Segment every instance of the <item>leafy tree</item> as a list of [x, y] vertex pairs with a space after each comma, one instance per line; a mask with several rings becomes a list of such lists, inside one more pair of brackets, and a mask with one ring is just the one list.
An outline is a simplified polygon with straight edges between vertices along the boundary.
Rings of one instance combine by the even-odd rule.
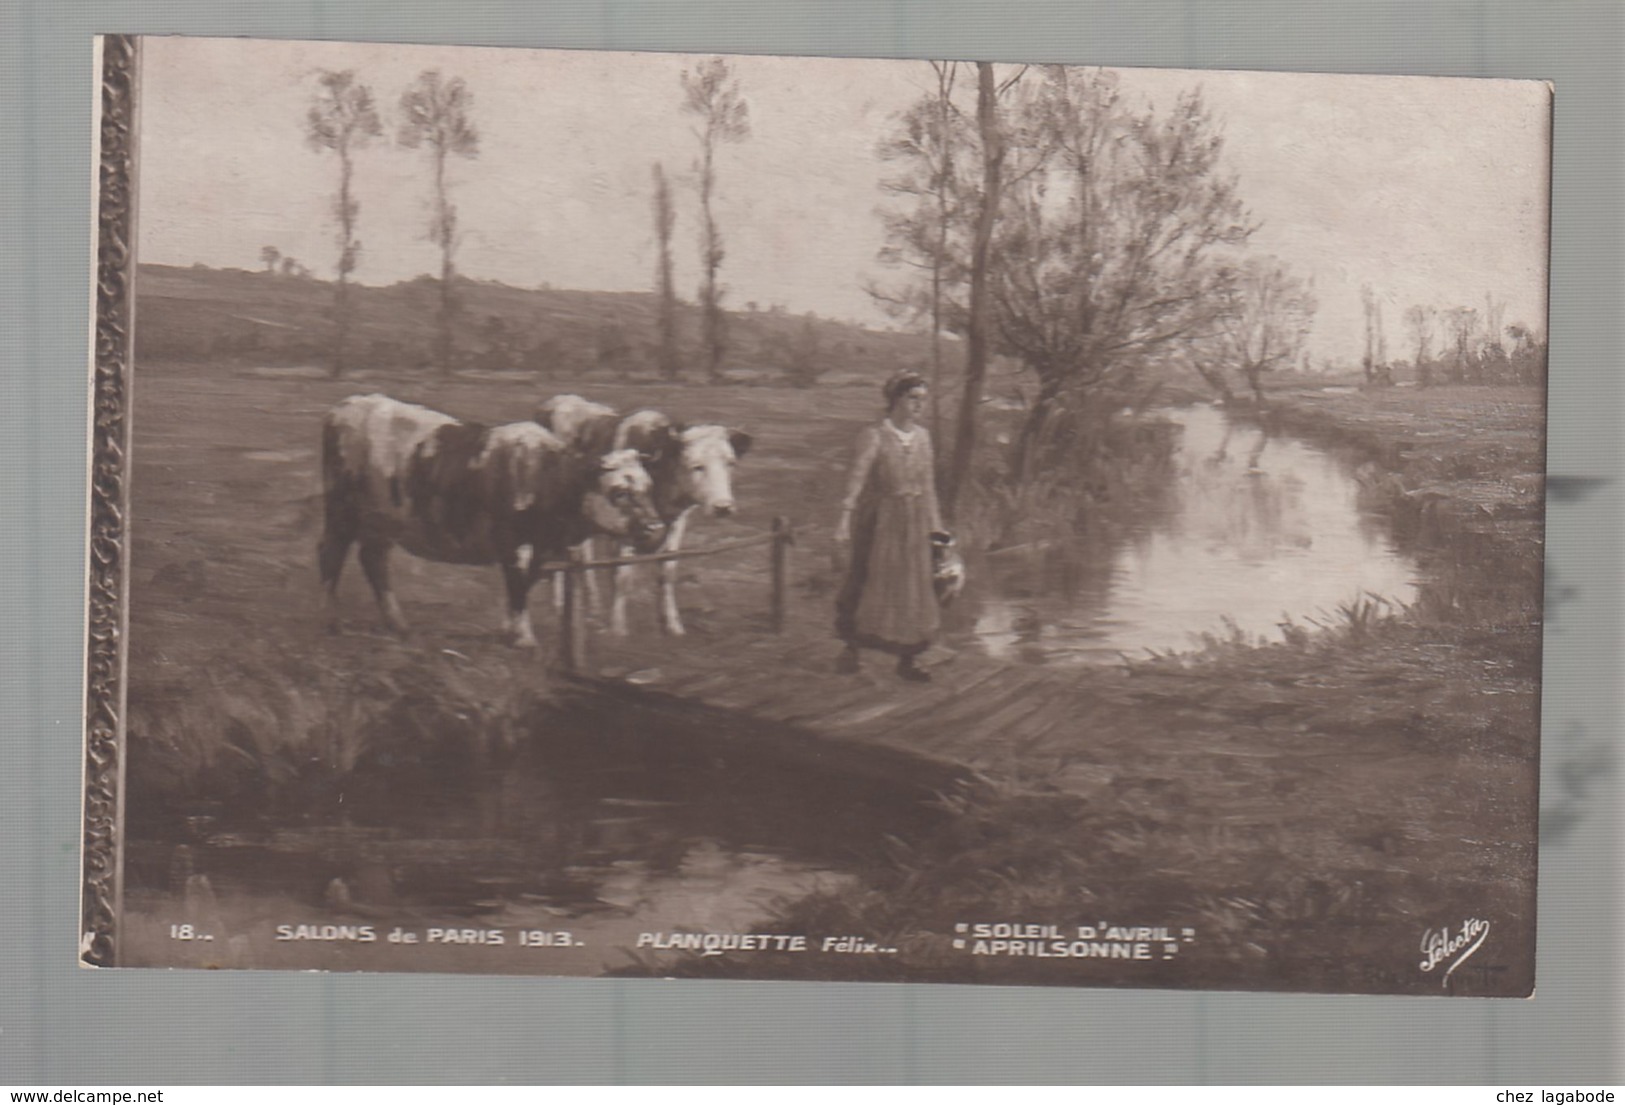
[[1197, 91], [1183, 93], [1166, 114], [1125, 104], [1113, 74], [1052, 66], [1038, 90], [1024, 101], [1018, 131], [1047, 154], [1044, 161], [1012, 183], [993, 267], [999, 349], [1016, 358], [1036, 377], [1037, 392], [1017, 441], [1013, 469], [1017, 482], [1025, 478], [1064, 403], [1075, 412], [1099, 405], [1096, 395], [1124, 391], [1149, 364], [1186, 354], [1212, 338], [1224, 313], [1232, 308], [1234, 271], [1222, 258], [1245, 243], [1255, 228], [1221, 163], [1222, 135]]
[[700, 123], [695, 133], [701, 144], [701, 158], [698, 166], [702, 215], [701, 250], [704, 279], [699, 295], [702, 314], [702, 335], [709, 379], [714, 382], [721, 380], [721, 366], [726, 347], [725, 318], [721, 305], [722, 289], [718, 286], [717, 275], [725, 256], [722, 238], [714, 218], [713, 199], [716, 184], [715, 157], [717, 146], [723, 142], [739, 142], [750, 136], [749, 109], [725, 59], [713, 58], [700, 64], [694, 71], [684, 70], [680, 76], [684, 94], [683, 112], [699, 117]]
[[479, 151], [479, 132], [470, 117], [474, 99], [461, 77], [444, 79], [438, 70], [424, 70], [403, 93], [399, 102], [402, 118], [397, 137], [399, 144], [412, 149], [426, 146], [433, 174], [434, 189], [433, 206], [427, 237], [440, 248], [442, 260], [440, 280], [439, 331], [437, 358], [442, 373], [452, 369], [452, 330], [455, 311], [454, 286], [455, 275], [454, 256], [459, 243], [457, 210], [450, 199], [447, 163], [450, 157], [475, 158]]
[[1433, 370], [1431, 344], [1438, 312], [1432, 307], [1417, 304], [1407, 310], [1404, 319], [1416, 349], [1414, 360], [1418, 387], [1430, 387], [1433, 382]]
[[672, 236], [675, 224], [675, 211], [670, 186], [662, 165], [657, 162], [653, 167], [654, 188], [653, 201], [656, 232], [659, 249], [657, 276], [658, 310], [658, 341], [656, 355], [659, 374], [665, 379], [676, 380], [682, 375], [677, 333], [677, 301], [673, 277]]
[[1505, 332], [1503, 322], [1507, 304], [1505, 300], [1496, 298], [1492, 293], [1487, 293], [1485, 299], [1483, 343], [1477, 359], [1476, 383], [1507, 383], [1512, 374], [1510, 361], [1502, 339]]
[[1367, 386], [1387, 386], [1393, 383], [1391, 370], [1388, 361], [1385, 330], [1383, 324], [1381, 303], [1371, 285], [1367, 284], [1361, 287], [1362, 306], [1364, 310], [1366, 341], [1362, 367]]
[[816, 316], [809, 311], [790, 341], [784, 366], [787, 377], [793, 386], [805, 388], [814, 386], [818, 379], [830, 368], [816, 322]]
[[315, 152], [332, 151], [338, 158], [340, 170], [339, 186], [332, 205], [338, 224], [339, 255], [334, 308], [335, 329], [332, 372], [339, 376], [345, 367], [350, 326], [352, 322], [348, 278], [358, 265], [362, 243], [354, 235], [361, 208], [352, 191], [355, 152], [383, 133], [370, 88], [356, 82], [354, 70], [321, 70], [318, 74], [318, 87], [306, 117], [306, 140]]
[[1447, 378], [1450, 383], [1457, 384], [1465, 382], [1472, 371], [1473, 349], [1479, 326], [1478, 312], [1473, 308], [1453, 307], [1444, 312], [1444, 321], [1453, 343], [1453, 354], [1447, 370]]
[[599, 323], [594, 334], [594, 355], [597, 368], [606, 372], [611, 372], [623, 378], [630, 377], [633, 348], [622, 326], [614, 320], [606, 320]]
[[1539, 384], [1545, 381], [1547, 358], [1547, 341], [1542, 333], [1526, 325], [1516, 323], [1507, 327], [1506, 332], [1513, 343], [1509, 354], [1511, 374], [1514, 381], [1527, 384]]

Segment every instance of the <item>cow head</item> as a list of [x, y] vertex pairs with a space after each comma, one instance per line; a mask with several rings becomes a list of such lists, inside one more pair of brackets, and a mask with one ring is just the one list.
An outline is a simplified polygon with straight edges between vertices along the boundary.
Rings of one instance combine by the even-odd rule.
[[635, 449], [610, 451], [597, 459], [591, 482], [583, 501], [583, 513], [591, 525], [600, 532], [625, 539], [639, 552], [652, 552], [663, 543], [667, 529], [655, 508], [651, 496], [652, 482]]
[[681, 498], [716, 517], [726, 517], [734, 514], [735, 506], [731, 482], [734, 465], [751, 448], [751, 435], [716, 424], [703, 424], [674, 429], [678, 446], [676, 482]]

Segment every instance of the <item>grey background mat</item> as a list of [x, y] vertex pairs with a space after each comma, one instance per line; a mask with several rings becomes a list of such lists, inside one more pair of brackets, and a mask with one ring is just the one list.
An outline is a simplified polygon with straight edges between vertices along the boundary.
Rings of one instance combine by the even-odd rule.
[[[1619, 712], [1621, 319], [1622, 35], [1625, 7], [1616, 1], [1502, 2], [1040, 2], [560, 0], [230, 3], [218, 0], [134, 3], [7, 0], [0, 46], [0, 451], [0, 1084], [523, 1082], [1201, 1083], [1208, 1082], [1592, 1083], [1621, 1081]], [[1529, 1002], [911, 986], [90, 971], [76, 967], [87, 372], [90, 284], [92, 35], [99, 32], [174, 33], [592, 48], [914, 57], [1542, 78], [1556, 81], [1550, 428], [1551, 507], [1541, 867], [1539, 989]]]

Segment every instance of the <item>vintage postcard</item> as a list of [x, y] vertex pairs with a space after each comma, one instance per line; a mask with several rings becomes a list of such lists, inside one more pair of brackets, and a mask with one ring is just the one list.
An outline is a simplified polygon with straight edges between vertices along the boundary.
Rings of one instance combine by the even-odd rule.
[[964, 983], [1523, 997], [1534, 988], [1551, 88], [1538, 82], [110, 36], [101, 40], [82, 963], [99, 966]]

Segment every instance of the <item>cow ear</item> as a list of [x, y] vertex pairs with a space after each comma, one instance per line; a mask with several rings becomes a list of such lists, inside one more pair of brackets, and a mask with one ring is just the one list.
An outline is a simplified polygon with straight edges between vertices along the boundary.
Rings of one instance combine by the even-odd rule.
[[675, 455], [680, 446], [681, 427], [667, 423], [654, 429], [642, 443], [640, 451], [643, 462], [647, 465], [657, 463], [669, 456]]
[[737, 430], [729, 430], [729, 441], [736, 458], [742, 458], [747, 454], [753, 443], [753, 439], [750, 434]]

